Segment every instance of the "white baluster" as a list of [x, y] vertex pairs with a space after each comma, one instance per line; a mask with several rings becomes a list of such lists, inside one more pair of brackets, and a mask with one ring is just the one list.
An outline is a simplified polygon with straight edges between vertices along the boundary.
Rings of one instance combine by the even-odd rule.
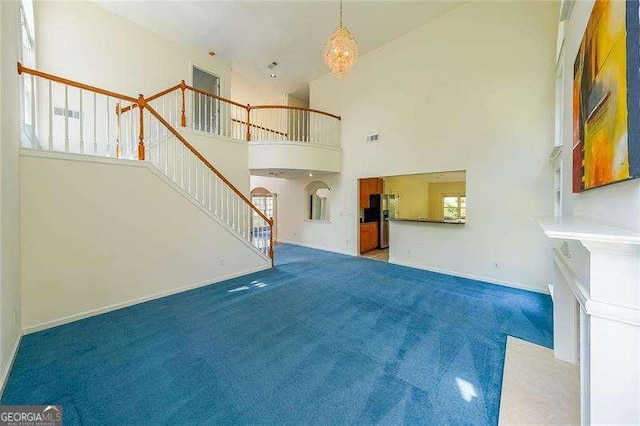
[[30, 104], [30, 115], [31, 113], [30, 121], [31, 127], [30, 132], [31, 148], [36, 148], [36, 130], [37, 126], [36, 121], [36, 113], [35, 82], [35, 77], [33, 74], [30, 77], [31, 79]]
[[49, 150], [53, 150], [53, 110], [54, 110], [52, 94], [52, 82], [53, 81], [49, 80], [48, 84], [49, 112], [48, 110], [49, 125], [48, 134], [49, 132], [48, 142], [48, 146]]
[[64, 87], [64, 136], [65, 152], [69, 152], [69, 137], [68, 133], [69, 129], [68, 122], [68, 87], [66, 84]]
[[93, 148], [94, 154], [97, 154], [98, 149], [97, 134], [97, 97], [95, 91], [93, 94]]
[[80, 138], [79, 142], [80, 148], [80, 153], [84, 154], [84, 147], [83, 126], [83, 93], [82, 89], [80, 89], [79, 94], [79, 124]]

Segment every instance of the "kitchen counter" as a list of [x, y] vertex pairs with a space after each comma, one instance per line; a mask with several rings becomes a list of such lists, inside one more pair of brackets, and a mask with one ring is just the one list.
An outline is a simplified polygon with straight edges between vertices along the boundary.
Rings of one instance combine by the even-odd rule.
[[467, 223], [465, 222], [451, 222], [439, 221], [427, 219], [417, 219], [399, 218], [391, 219], [390, 217], [389, 221], [398, 222], [407, 222], [428, 223], [442, 224], [449, 225], [464, 225]]

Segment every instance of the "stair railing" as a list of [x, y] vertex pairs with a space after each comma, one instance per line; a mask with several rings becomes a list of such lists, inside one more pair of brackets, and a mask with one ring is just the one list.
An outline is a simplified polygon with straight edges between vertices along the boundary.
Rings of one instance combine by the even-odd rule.
[[[184, 82], [146, 99], [141, 94], [136, 98], [24, 67], [18, 62], [18, 72], [22, 77], [23, 89], [27, 78], [30, 89], [24, 103], [25, 111], [22, 132], [23, 146], [35, 149], [146, 161], [183, 189], [206, 209], [266, 256], [270, 257], [273, 266], [273, 218], [269, 218], [248, 199], [182, 136], [174, 127], [186, 123], [186, 102], [184, 97], [174, 99], [179, 109], [171, 107], [169, 95], [187, 90]], [[169, 122], [156, 109], [159, 105], [163, 107]]]
[[18, 74], [23, 75], [22, 88], [29, 87], [28, 96], [24, 101], [24, 108], [22, 128], [22, 145], [29, 148], [63, 152], [77, 153], [107, 157], [145, 160], [143, 114], [125, 116], [121, 114], [123, 104], [138, 104], [143, 97], [136, 98], [85, 84], [25, 67], [17, 63]]

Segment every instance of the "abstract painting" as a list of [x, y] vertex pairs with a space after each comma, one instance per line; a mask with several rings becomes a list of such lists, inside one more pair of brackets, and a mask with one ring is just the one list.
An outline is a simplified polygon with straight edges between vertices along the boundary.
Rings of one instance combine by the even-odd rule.
[[577, 192], [640, 177], [640, 51], [638, 1], [624, 1], [596, 0], [584, 33], [574, 65], [573, 100], [573, 192]]

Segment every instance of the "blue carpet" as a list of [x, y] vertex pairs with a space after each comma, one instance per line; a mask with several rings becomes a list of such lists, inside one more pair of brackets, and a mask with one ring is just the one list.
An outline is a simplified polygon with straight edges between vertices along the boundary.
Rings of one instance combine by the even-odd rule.
[[6, 404], [63, 404], [65, 424], [339, 423], [424, 424], [497, 424], [507, 334], [548, 347], [552, 346], [552, 310], [549, 296], [374, 261], [288, 245], [276, 246], [276, 268], [24, 336], [1, 403]]

